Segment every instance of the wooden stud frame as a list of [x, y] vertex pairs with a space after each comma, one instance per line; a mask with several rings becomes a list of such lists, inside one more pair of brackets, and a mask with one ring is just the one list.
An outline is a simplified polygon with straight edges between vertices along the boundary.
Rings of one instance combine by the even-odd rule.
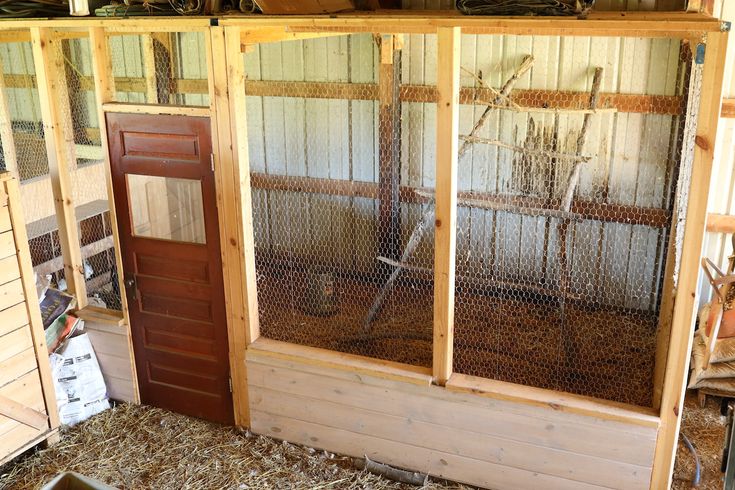
[[[588, 19], [477, 18], [441, 13], [404, 12], [385, 15], [342, 15], [330, 17], [226, 17], [213, 24], [210, 18], [140, 19], [84, 19], [37, 21], [16, 20], [3, 23], [0, 39], [22, 37], [29, 27], [33, 38], [42, 102], [56, 90], [49, 54], [54, 32], [65, 32], [64, 28], [88, 29], [92, 44], [100, 120], [104, 125], [104, 113], [113, 111], [211, 116], [214, 144], [217, 193], [227, 308], [231, 371], [236, 424], [244, 426], [249, 424], [245, 352], [259, 337], [250, 180], [244, 107], [245, 85], [242, 45], [286, 39], [298, 39], [358, 32], [387, 34], [438, 33], [438, 50], [441, 68], [438, 75], [437, 146], [437, 186], [435, 323], [433, 383], [446, 384], [447, 389], [548, 407], [639, 425], [655, 424], [659, 426], [651, 488], [666, 488], [670, 483], [683, 401], [695, 307], [698, 263], [705, 228], [707, 196], [717, 129], [727, 34], [719, 21], [703, 13], [661, 12], [595, 13]], [[458, 139], [457, 113], [460, 96], [458, 70], [460, 33], [533, 35], [671, 37], [706, 40], [707, 45], [693, 169], [691, 178], [678, 291], [673, 300], [670, 341], [661, 391], [661, 411], [651, 411], [527, 387], [514, 387], [489, 380], [482, 382], [452, 372], [453, 281], [456, 208], [456, 147]], [[210, 104], [209, 108], [114, 103], [110, 63], [106, 35], [147, 32], [202, 31], [206, 35]], [[374, 360], [361, 360], [359, 372], [397, 380], [416, 379], [416, 369]], [[54, 145], [57, 125], [49, 124], [50, 153], [63, 163], [63, 151]], [[323, 365], [339, 365], [345, 356], [335, 352], [313, 362]], [[44, 112], [52, 122], [58, 116], [50, 103]], [[64, 196], [66, 181], [59, 188], [58, 196]], [[62, 180], [66, 168], [56, 167]], [[291, 353], [278, 353], [287, 360]], [[60, 207], [59, 214], [69, 213]]]
[[78, 307], [83, 308], [87, 303], [87, 292], [74, 203], [72, 193], [70, 169], [75, 166], [74, 145], [65, 145], [65, 131], [70, 125], [64, 123], [63, 118], [70, 115], [70, 111], [63, 111], [59, 105], [63, 102], [68, 103], [60, 39], [54, 37], [50, 29], [43, 27], [32, 27], [31, 34], [33, 53], [48, 160], [48, 164], [57, 218], [59, 225], [59, 238], [64, 264], [65, 277], [68, 289], [76, 298]]
[[[109, 213], [115, 253], [116, 266], [118, 271], [123, 271], [123, 266], [114, 200], [111, 169], [108, 148], [105, 111], [105, 105], [114, 99], [115, 91], [111, 60], [107, 36], [102, 28], [89, 28], [89, 39], [92, 56], [93, 73], [95, 82], [95, 92], [100, 133], [100, 140], [104, 156], [105, 174], [109, 207]], [[134, 402], [139, 403], [140, 399], [133, 347], [128, 306], [124, 282], [123, 273], [118, 273], [118, 288], [121, 293], [121, 305], [128, 346], [128, 350], [131, 364]]]

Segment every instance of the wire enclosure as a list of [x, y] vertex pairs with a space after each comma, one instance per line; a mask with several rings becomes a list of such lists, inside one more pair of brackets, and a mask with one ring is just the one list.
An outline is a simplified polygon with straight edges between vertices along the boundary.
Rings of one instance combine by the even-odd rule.
[[[661, 294], [684, 140], [691, 54], [679, 39], [590, 38], [466, 34], [462, 35], [454, 363], [455, 372], [650, 407]], [[245, 55], [249, 155], [252, 181], [259, 311], [262, 336], [274, 339], [427, 367], [432, 360], [436, 81], [436, 35], [387, 36], [352, 34], [257, 45]]]

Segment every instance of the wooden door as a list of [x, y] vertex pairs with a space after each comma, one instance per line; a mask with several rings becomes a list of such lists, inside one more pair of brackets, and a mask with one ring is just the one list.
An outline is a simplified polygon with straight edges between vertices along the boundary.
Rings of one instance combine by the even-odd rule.
[[107, 123], [113, 184], [123, 260], [125, 288], [128, 302], [141, 399], [143, 403], [206, 419], [230, 424], [234, 422], [229, 376], [228, 342], [220, 248], [209, 119], [184, 116], [143, 115], [107, 113]]

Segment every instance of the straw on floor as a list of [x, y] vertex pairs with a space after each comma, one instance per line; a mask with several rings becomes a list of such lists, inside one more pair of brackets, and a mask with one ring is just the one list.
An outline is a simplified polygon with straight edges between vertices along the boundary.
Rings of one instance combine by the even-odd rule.
[[[327, 452], [298, 446], [154, 408], [124, 404], [102, 413], [75, 427], [64, 430], [61, 442], [52, 447], [0, 468], [0, 489], [37, 489], [63, 471], [75, 471], [122, 489], [287, 489], [368, 489], [379, 490], [417, 488], [393, 482], [355, 468], [350, 458], [337, 456]], [[467, 488], [432, 482], [423, 488]]]

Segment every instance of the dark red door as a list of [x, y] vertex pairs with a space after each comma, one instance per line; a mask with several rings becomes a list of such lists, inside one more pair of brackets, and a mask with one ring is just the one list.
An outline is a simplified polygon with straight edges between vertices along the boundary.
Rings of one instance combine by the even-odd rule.
[[233, 412], [229, 381], [228, 344], [214, 177], [211, 159], [210, 123], [208, 118], [107, 113], [107, 121], [113, 185], [124, 267], [124, 274], [141, 398], [143, 403], [218, 422], [233, 424]]

